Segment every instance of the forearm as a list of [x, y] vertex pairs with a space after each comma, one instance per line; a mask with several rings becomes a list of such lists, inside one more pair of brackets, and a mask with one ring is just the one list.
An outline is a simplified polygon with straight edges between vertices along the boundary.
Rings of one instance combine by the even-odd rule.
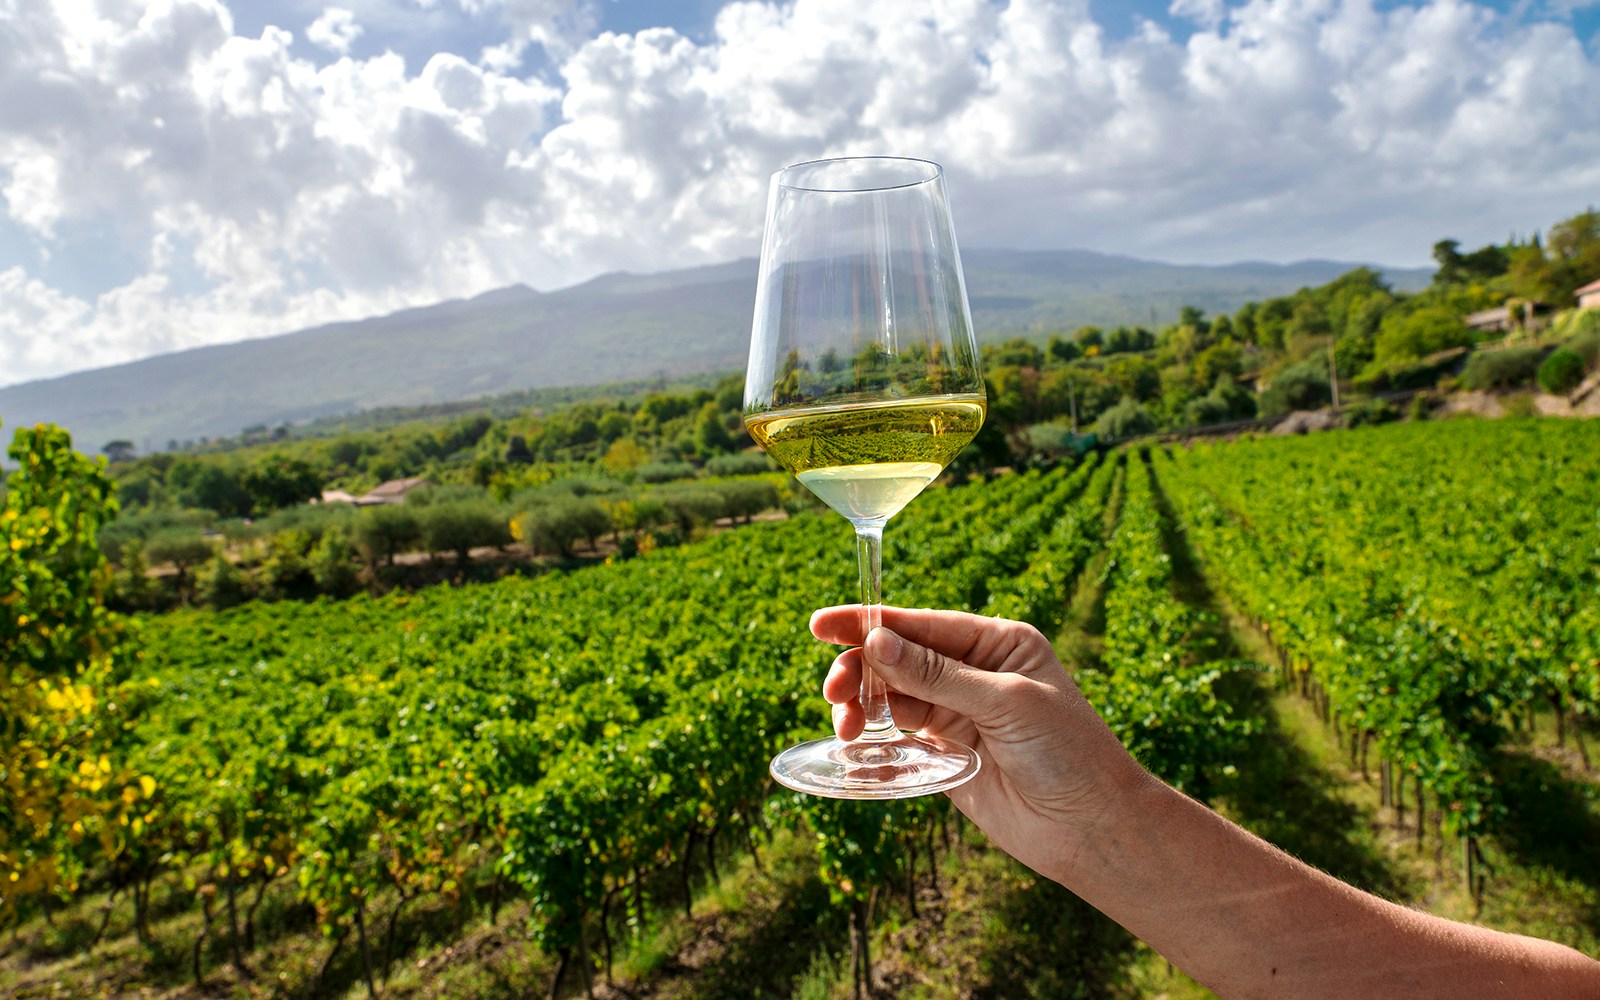
[[1222, 997], [1450, 997], [1600, 997], [1600, 965], [1562, 946], [1442, 920], [1382, 901], [1301, 863], [1154, 779], [1135, 780], [1084, 840], [1069, 851], [1055, 877]]

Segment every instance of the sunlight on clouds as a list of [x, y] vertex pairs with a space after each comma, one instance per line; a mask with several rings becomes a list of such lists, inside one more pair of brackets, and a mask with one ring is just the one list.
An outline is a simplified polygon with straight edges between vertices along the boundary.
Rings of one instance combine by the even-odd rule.
[[[595, 0], [454, 0], [502, 27], [472, 58], [444, 52], [411, 64], [395, 53], [351, 57], [361, 4], [323, 9], [304, 39], [338, 57], [313, 63], [287, 26], [237, 36], [228, 10], [212, 0], [158, 0], [140, 7], [51, 0], [0, 13], [0, 48], [17, 56], [0, 65], [0, 192], [8, 219], [34, 238], [39, 257], [74, 253], [64, 222], [114, 218], [120, 244], [145, 262], [144, 275], [90, 298], [72, 297], [0, 258], [0, 382], [17, 381], [203, 343], [261, 335], [484, 291], [518, 281], [549, 289], [613, 269], [649, 270], [719, 261], [756, 252], [768, 174], [786, 163], [831, 154], [903, 152], [946, 162], [964, 243], [1085, 248], [1193, 260], [1327, 256], [1389, 263], [1421, 261], [1436, 238], [1483, 241], [1554, 221], [1590, 202], [1600, 177], [1600, 122], [1589, 95], [1600, 91], [1600, 69], [1567, 24], [1518, 22], [1461, 0], [1378, 9], [1371, 0], [1174, 0], [1169, 11], [1195, 29], [1176, 37], [1152, 21], [1128, 38], [1109, 39], [1083, 2], [940, 0], [916, 7], [837, 0], [727, 4], [702, 43], [667, 28], [595, 37]], [[558, 60], [547, 80], [519, 76], [523, 54], [535, 43]]]
[[1170, 16], [1192, 20], [1204, 28], [1214, 30], [1222, 23], [1226, 10], [1225, 0], [1173, 0], [1169, 7]]
[[363, 29], [356, 23], [354, 13], [345, 8], [330, 7], [307, 27], [306, 36], [311, 43], [331, 52], [341, 55], [348, 54], [351, 44], [363, 33]]

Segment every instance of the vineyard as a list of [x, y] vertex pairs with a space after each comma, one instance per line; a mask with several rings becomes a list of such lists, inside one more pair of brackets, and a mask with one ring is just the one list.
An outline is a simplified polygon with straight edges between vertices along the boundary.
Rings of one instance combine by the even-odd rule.
[[[938, 798], [872, 806], [812, 800], [778, 791], [765, 775], [770, 754], [829, 725], [817, 685], [833, 654], [804, 631], [812, 608], [854, 599], [851, 531], [840, 517], [807, 513], [614, 564], [532, 578], [343, 601], [254, 603], [222, 613], [183, 611], [143, 619], [107, 757], [116, 836], [88, 836], [63, 814], [35, 830], [55, 872], [79, 872], [3, 898], [14, 924], [0, 988], [44, 996], [66, 951], [85, 969], [119, 940], [122, 968], [85, 981], [84, 993], [190, 988], [260, 995], [406, 994], [398, 973], [486, 924], [526, 939], [552, 997], [603, 990], [646, 927], [696, 911], [698, 893], [733, 864], [775, 868], [780, 851], [800, 851], [846, 923], [852, 961], [837, 988], [872, 989], [885, 918], [916, 920], [920, 885], [942, 890], [979, 838]], [[1569, 787], [1595, 804], [1588, 752], [1600, 699], [1600, 435], [1589, 423], [1401, 424], [1336, 435], [1122, 451], [1077, 466], [928, 491], [885, 533], [885, 599], [896, 604], [962, 608], [1030, 621], [1050, 635], [1095, 634], [1071, 663], [1086, 694], [1145, 765], [1194, 796], [1225, 801], [1256, 765], [1274, 688], [1306, 696], [1354, 770], [1374, 775], [1385, 816], [1419, 842], [1459, 850], [1461, 883], [1481, 905], [1528, 820], [1507, 783], [1507, 754], [1548, 721], [1582, 759]], [[288, 949], [303, 955], [292, 983], [276, 974]], [[1593, 909], [1573, 944], [1600, 937]], [[1108, 980], [1088, 995], [1130, 995]]]

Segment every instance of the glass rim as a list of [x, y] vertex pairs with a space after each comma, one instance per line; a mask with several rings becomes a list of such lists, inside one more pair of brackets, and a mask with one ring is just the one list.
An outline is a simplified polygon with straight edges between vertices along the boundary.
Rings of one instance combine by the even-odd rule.
[[[826, 157], [791, 164], [774, 173], [773, 180], [777, 186], [790, 190], [821, 193], [849, 194], [888, 191], [915, 187], [939, 180], [943, 175], [943, 168], [939, 163], [924, 158], [890, 155], [864, 155], [862, 156]], [[814, 183], [794, 183], [784, 179], [791, 174], [825, 165], [859, 163], [875, 163], [918, 165], [928, 168], [926, 174], [916, 179], [893, 183], [866, 183], [852, 186], [830, 185]]]

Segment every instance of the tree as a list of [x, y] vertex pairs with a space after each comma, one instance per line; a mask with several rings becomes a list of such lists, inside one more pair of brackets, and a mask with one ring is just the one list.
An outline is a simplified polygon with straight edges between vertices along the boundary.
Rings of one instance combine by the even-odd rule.
[[1039, 379], [1038, 369], [1007, 365], [989, 369], [986, 379], [989, 405], [988, 419], [1008, 434], [1036, 420]]
[[1038, 345], [1024, 337], [1014, 337], [1000, 344], [990, 345], [984, 352], [984, 362], [986, 367], [1010, 366], [1038, 368], [1044, 367], [1044, 355]]
[[379, 505], [363, 509], [355, 523], [355, 538], [369, 562], [375, 565], [380, 560], [393, 567], [395, 555], [408, 550], [420, 539], [420, 530], [415, 513], [401, 505]]
[[455, 555], [458, 568], [465, 568], [469, 562], [471, 549], [479, 547], [499, 547], [509, 543], [512, 539], [507, 519], [499, 509], [489, 502], [471, 500], [432, 504], [421, 511], [419, 521], [424, 547], [430, 552], [450, 551]]
[[1444, 239], [1435, 243], [1432, 249], [1432, 257], [1438, 266], [1433, 279], [1435, 284], [1449, 284], [1459, 282], [1461, 274], [1461, 258], [1459, 252], [1459, 241], [1452, 239]]
[[700, 408], [695, 421], [695, 444], [702, 454], [709, 455], [725, 452], [731, 447], [733, 440], [723, 422], [722, 414], [714, 402], [708, 402]]
[[592, 547], [612, 526], [611, 516], [593, 499], [567, 496], [547, 500], [517, 516], [512, 522], [512, 537], [529, 545], [537, 552], [571, 558], [573, 544], [581, 538], [588, 538]]
[[129, 461], [135, 456], [135, 445], [131, 441], [124, 439], [118, 439], [106, 443], [102, 449], [109, 462], [114, 463]]
[[176, 493], [181, 506], [207, 509], [225, 517], [249, 517], [255, 504], [254, 496], [245, 484], [245, 473], [234, 464], [186, 458], [174, 463], [168, 474], [168, 484]]
[[624, 437], [612, 442], [602, 457], [601, 464], [608, 471], [618, 475], [638, 468], [649, 460], [649, 452], [631, 438]]
[[504, 463], [509, 464], [531, 464], [534, 460], [534, 456], [528, 445], [526, 438], [519, 434], [514, 434], [509, 438], [504, 453]]
[[1193, 370], [1194, 382], [1201, 387], [1214, 385], [1219, 378], [1234, 378], [1243, 371], [1243, 360], [1238, 349], [1230, 344], [1217, 344], [1204, 350], [1195, 358]]
[[259, 514], [293, 506], [320, 497], [323, 479], [319, 471], [307, 461], [277, 453], [273, 453], [260, 460], [244, 477], [244, 487], [252, 496], [252, 512]]
[[1160, 371], [1151, 361], [1139, 356], [1124, 356], [1113, 359], [1105, 368], [1106, 375], [1124, 397], [1130, 397], [1136, 402], [1144, 402], [1158, 397], [1161, 388]]
[[722, 483], [717, 489], [724, 499], [726, 513], [729, 517], [740, 518], [747, 524], [755, 514], [779, 507], [778, 489], [770, 482], [764, 479], [744, 479]]
[[1542, 246], [1537, 239], [1527, 244], [1508, 249], [1510, 284], [1514, 295], [1563, 307], [1573, 305], [1575, 289], [1600, 276], [1600, 211], [1590, 209], [1553, 226], [1546, 241]]
[[137, 836], [154, 782], [128, 773], [117, 760], [113, 738], [132, 722], [124, 716], [126, 700], [114, 696], [133, 649], [125, 623], [106, 609], [102, 600], [110, 578], [96, 533], [117, 511], [114, 488], [102, 465], [73, 452], [67, 432], [42, 424], [18, 430], [8, 454], [17, 465], [0, 500], [0, 595], [5, 595], [5, 613], [0, 615], [0, 774], [5, 776], [4, 806], [0, 808], [0, 919], [12, 917], [42, 895], [75, 889], [93, 856], [115, 856], [128, 835]]
[[146, 543], [145, 554], [153, 565], [172, 565], [176, 571], [176, 583], [180, 600], [187, 598], [190, 568], [205, 562], [213, 556], [216, 546], [196, 532], [179, 528], [168, 528], [155, 533]]
[[1455, 311], [1441, 306], [1425, 306], [1411, 311], [1392, 311], [1384, 317], [1374, 344], [1374, 364], [1380, 367], [1419, 359], [1450, 348], [1471, 345], [1471, 334]]
[[603, 415], [598, 422], [598, 429], [601, 442], [607, 444], [612, 443], [622, 438], [630, 432], [632, 425], [631, 419], [624, 413], [614, 410]]
[[1047, 346], [1047, 351], [1050, 358], [1058, 362], [1064, 363], [1072, 361], [1080, 355], [1081, 350], [1078, 344], [1071, 340], [1065, 339], [1057, 335], [1052, 335], [1049, 339]]

